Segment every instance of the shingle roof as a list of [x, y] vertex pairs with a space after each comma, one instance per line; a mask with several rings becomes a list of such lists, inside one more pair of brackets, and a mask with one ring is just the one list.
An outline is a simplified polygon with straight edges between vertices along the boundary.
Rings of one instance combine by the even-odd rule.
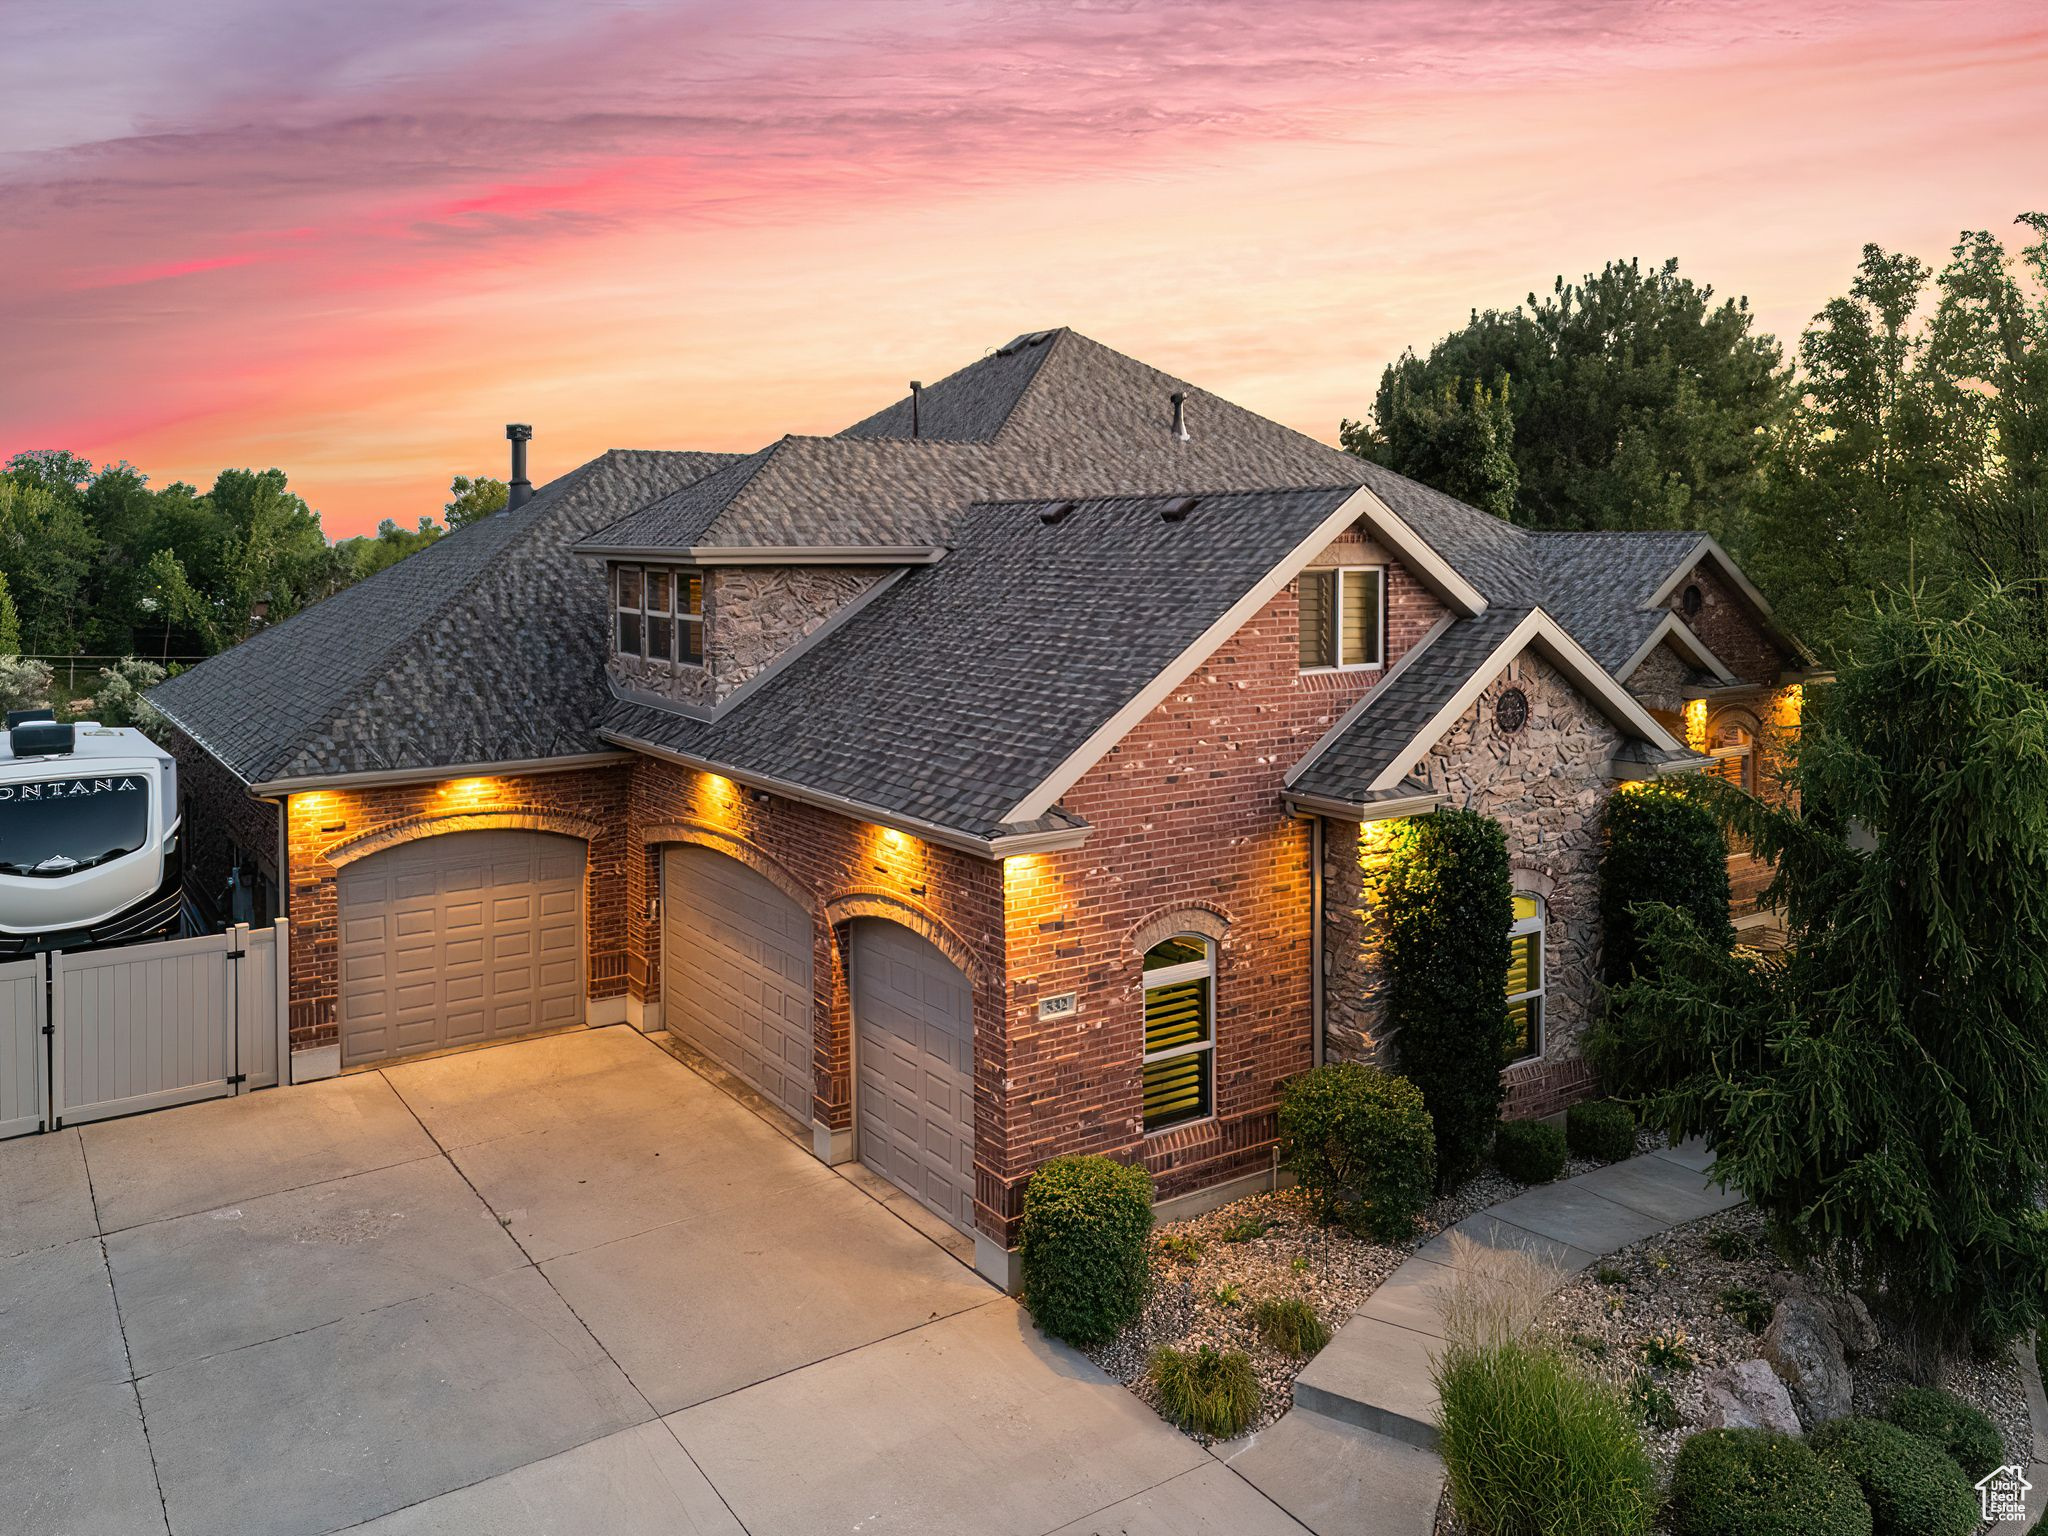
[[620, 505], [656, 497], [731, 461], [730, 454], [614, 450], [550, 483], [519, 509], [481, 520], [151, 690], [151, 702], [248, 783], [320, 774], [542, 758], [599, 749], [593, 729], [603, 694], [605, 577], [601, 568], [568, 548], [579, 536], [615, 516]]
[[[1046, 331], [1026, 334], [922, 390], [915, 409], [917, 436], [935, 441], [988, 442], [996, 437], [1035, 376], [1058, 332]], [[841, 431], [843, 438], [911, 438], [914, 406], [908, 396]]]
[[1615, 671], [1627, 664], [1665, 615], [1642, 606], [1673, 570], [1699, 546], [1702, 536], [1696, 532], [1644, 531], [1640, 532], [1543, 532], [1527, 536], [1533, 556], [1516, 595], [1545, 607], [1608, 670]]
[[1345, 730], [1320, 750], [1287, 786], [1291, 793], [1357, 802], [1376, 778], [1395, 765], [1429, 723], [1492, 656], [1532, 609], [1493, 607], [1477, 617], [1456, 620], [1370, 692]]
[[1205, 495], [1182, 522], [1163, 521], [1161, 497], [1084, 501], [1054, 526], [1041, 521], [1042, 503], [977, 504], [958, 522], [955, 549], [940, 563], [913, 569], [817, 645], [713, 721], [624, 700], [613, 704], [604, 728], [628, 739], [983, 839], [1005, 831], [1001, 819], [1339, 508], [1350, 487]]

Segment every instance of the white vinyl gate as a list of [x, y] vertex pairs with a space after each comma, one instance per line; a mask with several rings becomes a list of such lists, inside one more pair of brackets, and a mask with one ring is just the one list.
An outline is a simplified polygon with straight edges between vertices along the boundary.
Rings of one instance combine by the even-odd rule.
[[0, 1138], [275, 1086], [287, 1059], [287, 925], [281, 921], [269, 928], [236, 927], [223, 934], [69, 954], [57, 952], [0, 965]]

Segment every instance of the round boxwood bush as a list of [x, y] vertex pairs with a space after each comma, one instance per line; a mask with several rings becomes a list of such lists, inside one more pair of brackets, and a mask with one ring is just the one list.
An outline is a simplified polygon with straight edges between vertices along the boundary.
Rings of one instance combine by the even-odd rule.
[[1616, 1162], [1633, 1156], [1635, 1151], [1635, 1116], [1628, 1106], [1612, 1100], [1598, 1100], [1570, 1106], [1566, 1116], [1566, 1141], [1571, 1152], [1579, 1156], [1606, 1162]]
[[1511, 1121], [1501, 1123], [1496, 1132], [1495, 1160], [1500, 1170], [1520, 1183], [1539, 1184], [1554, 1181], [1564, 1170], [1567, 1152], [1565, 1132], [1559, 1126], [1540, 1121]]
[[1479, 1347], [1451, 1347], [1433, 1369], [1439, 1396], [1440, 1449], [1457, 1513], [1474, 1536], [1638, 1536], [1649, 1531], [1657, 1505], [1656, 1480], [1634, 1412], [1616, 1390], [1577, 1372], [1555, 1352], [1512, 1341]]
[[1057, 1157], [1043, 1164], [1029, 1178], [1024, 1194], [1019, 1247], [1024, 1301], [1036, 1323], [1048, 1335], [1079, 1346], [1105, 1342], [1140, 1314], [1148, 1282], [1148, 1242], [1152, 1226], [1153, 1180], [1146, 1170], [1090, 1155]]
[[1674, 1536], [1873, 1536], [1873, 1516], [1855, 1480], [1839, 1467], [1822, 1461], [1806, 1444], [1791, 1436], [1755, 1429], [1713, 1429], [1685, 1439], [1674, 1468], [1667, 1514]]
[[1900, 1393], [1886, 1416], [1893, 1424], [1936, 1445], [1974, 1481], [2005, 1463], [2005, 1448], [2001, 1433], [1989, 1416], [1951, 1392], [1932, 1388], [1908, 1387]]
[[1299, 1075], [1283, 1085], [1278, 1113], [1282, 1167], [1293, 1175], [1317, 1220], [1339, 1224], [1386, 1243], [1408, 1238], [1434, 1188], [1436, 1175], [1434, 1128], [1420, 1091], [1406, 1079], [1359, 1063], [1331, 1063]]
[[1890, 1423], [1853, 1416], [1822, 1424], [1808, 1439], [1817, 1454], [1839, 1466], [1857, 1481], [1872, 1511], [1875, 1536], [1969, 1536], [1979, 1528], [1980, 1500], [1960, 1467], [1936, 1446]]

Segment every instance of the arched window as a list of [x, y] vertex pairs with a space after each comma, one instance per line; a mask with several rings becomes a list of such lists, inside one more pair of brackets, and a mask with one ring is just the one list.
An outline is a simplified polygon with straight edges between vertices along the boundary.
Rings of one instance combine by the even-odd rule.
[[1517, 891], [1513, 896], [1513, 918], [1506, 994], [1511, 1031], [1504, 1058], [1510, 1063], [1540, 1057], [1543, 1048], [1544, 958], [1546, 904], [1540, 895]]
[[1756, 728], [1753, 718], [1739, 712], [1731, 712], [1717, 717], [1710, 726], [1708, 752], [1713, 761], [1712, 772], [1733, 786], [1755, 793], [1757, 786]]
[[1209, 939], [1193, 935], [1180, 935], [1155, 944], [1143, 957], [1145, 1036], [1142, 1074], [1144, 1130], [1148, 1133], [1209, 1116], [1213, 1111], [1213, 1094], [1215, 946]]

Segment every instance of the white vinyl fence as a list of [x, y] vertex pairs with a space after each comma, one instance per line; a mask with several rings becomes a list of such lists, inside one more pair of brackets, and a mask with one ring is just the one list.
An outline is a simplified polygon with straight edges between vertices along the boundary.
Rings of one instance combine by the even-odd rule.
[[288, 926], [282, 920], [270, 928], [235, 927], [224, 934], [73, 953], [57, 952], [0, 965], [0, 1138], [248, 1091], [278, 1083], [280, 1062], [287, 1061]]

